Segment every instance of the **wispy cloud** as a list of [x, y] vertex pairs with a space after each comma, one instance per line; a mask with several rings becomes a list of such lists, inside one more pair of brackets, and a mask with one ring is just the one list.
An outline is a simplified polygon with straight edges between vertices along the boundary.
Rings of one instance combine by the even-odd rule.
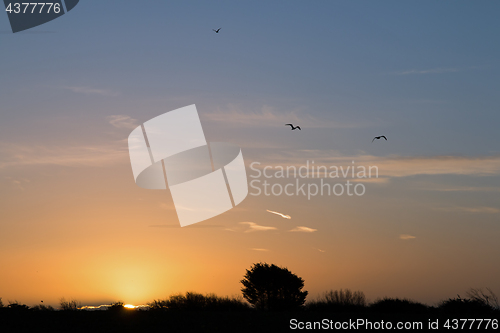
[[500, 192], [500, 187], [489, 187], [467, 186], [460, 186], [452, 187], [448, 186], [446, 187], [430, 187], [424, 188], [425, 190], [443, 192]]
[[175, 210], [175, 206], [171, 203], [159, 203], [159, 207], [162, 209], [167, 210]]
[[289, 231], [292, 232], [297, 232], [312, 233], [317, 231], [317, 229], [314, 229], [303, 226], [299, 226]]
[[270, 249], [258, 248], [252, 248], [249, 250], [264, 252], [268, 252], [269, 250]]
[[113, 126], [117, 128], [134, 129], [138, 126], [137, 124], [137, 120], [130, 117], [131, 116], [125, 115], [111, 115], [106, 118], [109, 123]]
[[30, 181], [30, 180], [25, 178], [17, 179], [15, 179], [11, 177], [5, 177], [14, 187], [20, 190], [25, 190], [25, 185], [31, 182]]
[[417, 70], [415, 69], [409, 70], [396, 72], [395, 74], [397, 75], [401, 75], [422, 74], [432, 74], [449, 73], [461, 71], [459, 69], [455, 68], [434, 68], [432, 69]]
[[417, 237], [410, 235], [406, 234], [402, 234], [398, 236], [400, 237], [399, 238], [402, 240], [407, 240], [414, 239]]
[[283, 214], [278, 212], [267, 210], [266, 210], [267, 212], [278, 215], [286, 219], [291, 219], [291, 216]]
[[492, 175], [500, 173], [500, 156], [484, 156], [474, 157], [452, 156], [435, 156], [433, 157], [397, 157], [379, 158], [376, 162], [382, 175], [397, 177], [404, 177], [416, 175], [433, 175], [444, 174], [471, 175]]
[[[178, 224], [162, 224], [158, 225], [150, 225], [147, 227], [158, 228], [179, 228], [180, 230], [181, 226]], [[190, 225], [189, 228], [221, 228], [224, 226], [220, 225], [211, 225], [197, 224], [193, 224], [195, 225]]]
[[45, 145], [29, 145], [5, 143], [0, 143], [0, 168], [35, 165], [39, 166], [44, 165], [75, 166], [73, 167], [90, 166], [94, 167], [99, 166], [106, 166], [111, 165], [128, 158], [128, 153], [126, 147], [120, 141], [104, 145], [99, 145], [95, 146], [89, 145], [83, 145], [77, 146], [69, 145], [65, 146]]
[[437, 210], [449, 212], [459, 212], [474, 213], [478, 213], [495, 214], [500, 213], [500, 209], [492, 207], [471, 207], [455, 206], [453, 207], [445, 207], [437, 208]]
[[[326, 166], [329, 175], [334, 167], [338, 167], [340, 177], [343, 177], [340, 167], [343, 167], [346, 172], [347, 178], [352, 177], [352, 168], [354, 165], [356, 174], [360, 169], [358, 167], [365, 167], [368, 176], [369, 167], [372, 167], [372, 179], [376, 178], [377, 170], [379, 177], [406, 177], [420, 175], [444, 175], [448, 174], [482, 176], [500, 175], [500, 156], [496, 155], [488, 156], [476, 156], [472, 157], [462, 156], [404, 156], [392, 155], [384, 157], [368, 155], [352, 155], [350, 156], [342, 155], [335, 151], [327, 150], [300, 150], [293, 152], [287, 152], [287, 154], [275, 154], [268, 156], [263, 156], [262, 161], [269, 160], [273, 163], [262, 163], [251, 167], [256, 168], [263, 168], [267, 166], [275, 167], [282, 166], [285, 170], [288, 166], [305, 167], [307, 161], [314, 161], [314, 171], [310, 162], [309, 167], [309, 177], [312, 177], [312, 171], [317, 178], [318, 166]], [[307, 174], [304, 170], [302, 174]]]
[[390, 178], [386, 177], [380, 177], [378, 178], [355, 178], [350, 180], [351, 182], [360, 183], [368, 183], [381, 184], [388, 183], [390, 180]]
[[249, 226], [249, 230], [248, 228], [245, 232], [263, 231], [276, 230], [278, 229], [276, 227], [266, 226], [259, 225], [253, 222], [240, 222], [240, 224], [245, 224]]
[[352, 122], [340, 122], [329, 119], [319, 119], [307, 113], [300, 110], [282, 111], [266, 105], [259, 110], [247, 110], [230, 104], [226, 109], [219, 109], [210, 113], [203, 113], [202, 116], [208, 121], [217, 122], [230, 123], [234, 126], [248, 126], [271, 127], [284, 127], [286, 123], [291, 123], [299, 125], [303, 128], [353, 128], [366, 127], [370, 125], [366, 121]]
[[89, 95], [98, 95], [111, 97], [120, 95], [119, 94], [119, 93], [115, 91], [111, 90], [94, 88], [90, 87], [82, 86], [65, 86], [67, 87], [62, 87], [75, 93], [77, 93]]
[[322, 253], [325, 253], [327, 251], [317, 248], [313, 248], [313, 249], [318, 251]]

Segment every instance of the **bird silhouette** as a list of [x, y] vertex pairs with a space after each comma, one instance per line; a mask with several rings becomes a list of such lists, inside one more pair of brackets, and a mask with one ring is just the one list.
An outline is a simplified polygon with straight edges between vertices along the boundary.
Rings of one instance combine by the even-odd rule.
[[297, 129], [301, 130], [300, 126], [295, 126], [294, 128], [293, 124], [284, 124], [287, 126], [291, 126], [291, 130], [293, 130]]
[[384, 138], [387, 142], [387, 138], [384, 136], [379, 136], [375, 137], [372, 141], [372, 143], [375, 139], [379, 139]]
[[216, 29], [218, 30], [212, 29], [215, 33], [219, 33], [219, 32], [221, 28]]

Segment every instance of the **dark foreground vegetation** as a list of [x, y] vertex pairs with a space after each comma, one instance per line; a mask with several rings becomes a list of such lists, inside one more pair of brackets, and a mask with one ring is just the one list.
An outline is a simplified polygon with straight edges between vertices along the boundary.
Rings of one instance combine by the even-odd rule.
[[[301, 322], [305, 330], [307, 323], [311, 325], [323, 323], [325, 319], [334, 323], [362, 320], [373, 323], [388, 322], [394, 327], [400, 322], [410, 323], [421, 322], [425, 332], [429, 321], [440, 321], [440, 331], [444, 331], [443, 326], [447, 320], [458, 319], [500, 319], [500, 311], [483, 302], [467, 298], [457, 298], [444, 301], [439, 306], [433, 307], [406, 299], [386, 298], [368, 304], [361, 298], [362, 293], [344, 290], [330, 292], [324, 298], [306, 303], [302, 308], [284, 311], [262, 310], [256, 309], [240, 299], [190, 293], [172, 296], [164, 300], [156, 300], [150, 303], [148, 307], [132, 310], [124, 308], [122, 303], [115, 303], [103, 311], [94, 311], [75, 309], [58, 310], [42, 305], [31, 307], [22, 304], [12, 303], [0, 309], [0, 332], [7, 332], [277, 332], [298, 331]], [[370, 327], [365, 324], [357, 328], [362, 331]], [[489, 327], [491, 331], [499, 331], [490, 322]], [[336, 300], [335, 293], [341, 298]]]
[[451, 331], [464, 330], [483, 331], [488, 323], [488, 330], [499, 331], [500, 310], [498, 297], [489, 289], [470, 289], [464, 298], [458, 296], [441, 302], [435, 306], [429, 306], [409, 299], [383, 298], [368, 303], [363, 292], [346, 289], [332, 290], [313, 300], [305, 302], [307, 291], [303, 291], [303, 280], [284, 268], [260, 263], [253, 266], [241, 280], [243, 297], [221, 297], [211, 294], [204, 295], [192, 292], [155, 300], [143, 307], [128, 310], [121, 301], [113, 304], [102, 311], [92, 311], [82, 308], [76, 300], [67, 301], [62, 298], [58, 309], [41, 304], [33, 307], [11, 301], [5, 307], [0, 298], [0, 332], [259, 332], [276, 332], [322, 330], [384, 330], [389, 329], [396, 330], [399, 322], [414, 331], [427, 331], [431, 322], [438, 326], [433, 331]]

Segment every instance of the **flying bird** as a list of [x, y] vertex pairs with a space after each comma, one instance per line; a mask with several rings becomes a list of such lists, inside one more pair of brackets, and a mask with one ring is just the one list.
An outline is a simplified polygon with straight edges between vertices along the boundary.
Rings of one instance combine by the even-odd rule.
[[291, 126], [291, 130], [293, 130], [297, 129], [301, 130], [300, 126], [295, 126], [294, 128], [293, 124], [284, 124], [287, 126]]
[[379, 136], [375, 137], [372, 141], [372, 143], [375, 139], [379, 139], [384, 138], [387, 142], [387, 140], [386, 136]]
[[218, 30], [212, 29], [215, 33], [219, 33], [219, 32], [221, 28], [216, 29]]

